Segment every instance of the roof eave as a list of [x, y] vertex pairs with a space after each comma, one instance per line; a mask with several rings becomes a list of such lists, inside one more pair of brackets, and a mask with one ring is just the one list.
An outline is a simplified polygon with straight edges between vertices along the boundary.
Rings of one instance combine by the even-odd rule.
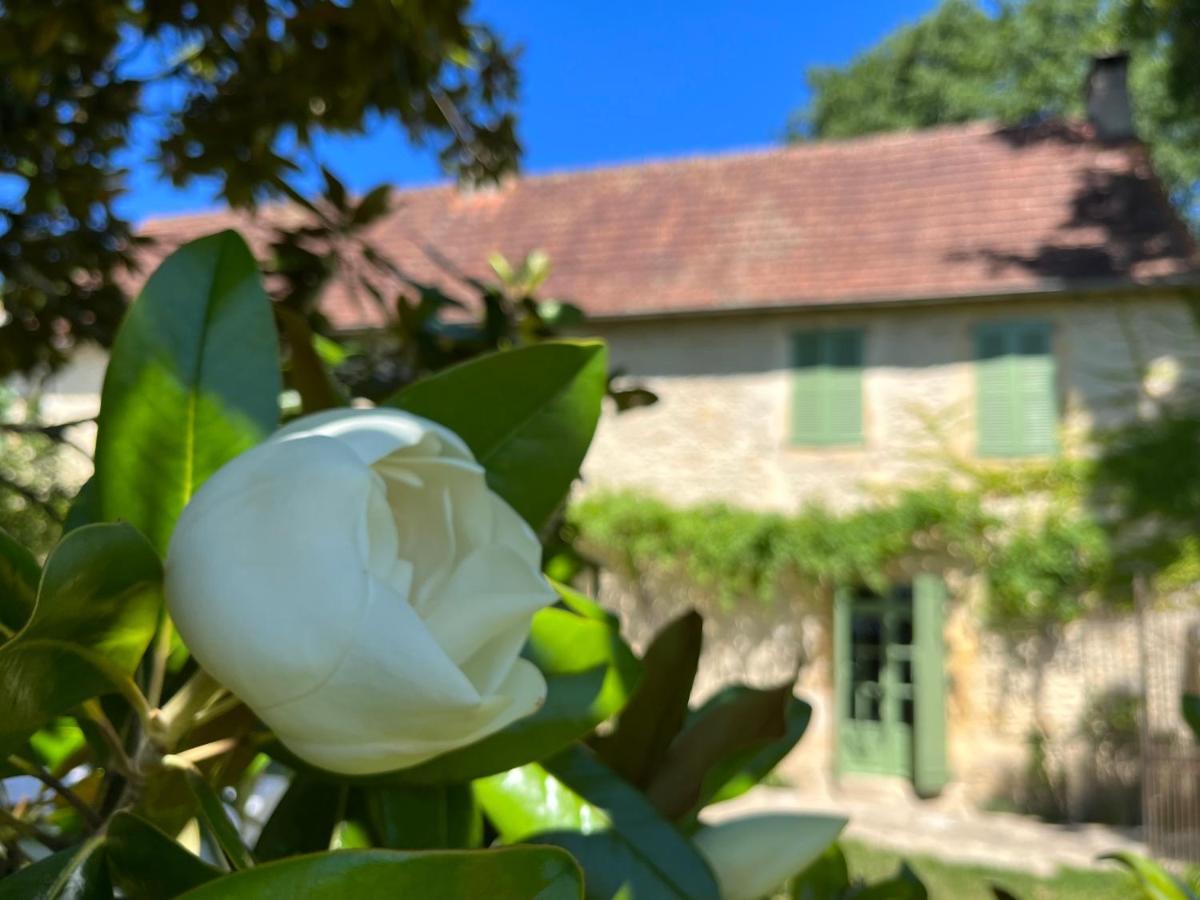
[[1039, 283], [1028, 287], [998, 291], [956, 292], [934, 295], [863, 295], [824, 300], [797, 300], [790, 302], [774, 302], [734, 301], [726, 304], [606, 314], [588, 314], [586, 322], [600, 324], [680, 318], [715, 317], [770, 313], [820, 313], [882, 308], [937, 306], [966, 302], [981, 303], [1005, 301], [1017, 299], [1032, 300], [1048, 298], [1081, 299], [1104, 295], [1123, 295], [1144, 293], [1155, 290], [1177, 290], [1200, 289], [1200, 271], [1151, 279], [1108, 278]]

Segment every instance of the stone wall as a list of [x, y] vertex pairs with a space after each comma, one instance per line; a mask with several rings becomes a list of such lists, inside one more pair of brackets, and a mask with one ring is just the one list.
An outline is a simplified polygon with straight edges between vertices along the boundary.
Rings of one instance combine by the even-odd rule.
[[[904, 481], [943, 463], [947, 453], [971, 457], [976, 449], [973, 329], [984, 321], [1039, 319], [1053, 325], [1065, 446], [1075, 448], [1091, 428], [1127, 419], [1138, 407], [1140, 369], [1149, 393], [1171, 394], [1188, 374], [1200, 372], [1194, 324], [1183, 301], [1164, 296], [1133, 299], [1091, 298], [803, 313], [755, 314], [605, 323], [588, 327], [609, 342], [612, 363], [659, 394], [659, 404], [617, 415], [606, 415], [584, 468], [586, 488], [643, 488], [679, 504], [718, 499], [760, 508], [793, 509], [811, 499], [836, 505], [855, 502], [874, 486]], [[850, 448], [797, 448], [788, 442], [791, 403], [790, 340], [797, 329], [855, 327], [865, 329], [863, 392], [864, 445]]]
[[[1149, 659], [1144, 667], [1137, 620], [1133, 613], [1094, 617], [1069, 624], [1058, 633], [997, 634], [982, 628], [977, 612], [982, 588], [978, 579], [949, 572], [952, 599], [945, 622], [947, 674], [947, 741], [953, 781], [942, 800], [974, 806], [1016, 809], [1076, 821], [1102, 819], [1128, 825], [1138, 816], [1138, 763], [1126, 738], [1136, 739], [1121, 716], [1130, 701], [1139, 705], [1144, 670], [1155, 740], [1181, 746], [1190, 740], [1177, 708], [1183, 684], [1186, 633], [1200, 621], [1200, 611], [1190, 607], [1158, 609], [1147, 614], [1145, 624]], [[717, 605], [703, 592], [650, 576], [635, 584], [609, 571], [601, 577], [598, 595], [604, 604], [618, 613], [631, 643], [642, 650], [658, 629], [693, 606], [705, 615], [705, 643], [694, 693], [697, 703], [731, 682], [765, 686], [786, 681], [800, 664], [797, 692], [814, 705], [814, 718], [804, 739], [779, 770], [789, 782], [817, 789], [832, 789], [834, 739], [829, 597], [802, 597], [767, 607], [749, 598], [730, 610]], [[1032, 750], [1031, 735], [1044, 734], [1045, 772], [1039, 773]]]

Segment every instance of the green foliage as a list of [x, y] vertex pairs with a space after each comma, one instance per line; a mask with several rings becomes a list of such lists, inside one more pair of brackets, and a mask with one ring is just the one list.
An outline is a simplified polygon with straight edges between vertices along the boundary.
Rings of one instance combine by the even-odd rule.
[[1079, 617], [1089, 609], [1089, 593], [1108, 586], [1111, 548], [1107, 533], [1089, 514], [1072, 510], [1053, 509], [1038, 519], [1020, 521], [1008, 532], [991, 541], [983, 561], [989, 586], [989, 611], [994, 621], [1031, 624], [1063, 624]]
[[[0, 897], [142, 898], [275, 896], [573, 897], [584, 891], [577, 860], [588, 873], [587, 896], [713, 898], [719, 891], [691, 835], [703, 805], [756, 784], [800, 740], [811, 711], [785, 684], [769, 690], [734, 687], [697, 710], [686, 707], [703, 631], [696, 615], [662, 637], [643, 663], [621, 638], [617, 618], [568, 587], [558, 586], [560, 603], [535, 613], [522, 653], [546, 676], [547, 694], [539, 709], [487, 737], [400, 772], [360, 778], [315, 771], [292, 758], [253, 713], [197, 666], [161, 608], [159, 554], [187, 497], [216, 466], [269, 433], [276, 420], [279, 371], [273, 332], [249, 255], [237, 237], [227, 233], [185, 245], [152, 277], [116, 343], [99, 419], [101, 454], [96, 477], [76, 501], [74, 518], [123, 517], [144, 526], [154, 544], [127, 522], [74, 526], [40, 569], [29, 551], [0, 533], [0, 775], [31, 775], [43, 787], [16, 802], [0, 792]], [[603, 346], [587, 342], [536, 343], [461, 364], [402, 391], [397, 404], [451, 425], [471, 445], [493, 484], [529, 521], [540, 524], [555, 510], [577, 472], [595, 426], [608, 380]], [[286, 792], [248, 850], [248, 798], [284, 766], [292, 767]], [[531, 290], [545, 272], [536, 256], [505, 276]], [[543, 846], [477, 850], [495, 834]], [[620, 761], [626, 781], [594, 756], [589, 743]], [[364, 683], [362, 691], [405, 687]], [[316, 359], [321, 345], [302, 332]], [[596, 730], [616, 719], [605, 740]]]
[[516, 847], [498, 850], [468, 852], [444, 851], [428, 853], [381, 850], [351, 850], [294, 857], [217, 879], [182, 895], [189, 900], [257, 900], [264, 897], [304, 897], [313, 900], [341, 900], [346, 897], [375, 898], [412, 896], [438, 900], [485, 896], [508, 900], [538, 897], [547, 900], [579, 900], [583, 882], [578, 867], [568, 854], [548, 847]]
[[[878, 588], [922, 558], [984, 575], [988, 588], [987, 616], [997, 627], [1055, 625], [1075, 619], [1100, 602], [1120, 602], [1128, 598], [1114, 533], [1088, 506], [1096, 480], [1094, 464], [1059, 460], [1000, 468], [956, 464], [956, 485], [944, 479], [880, 495], [861, 507], [840, 514], [814, 504], [793, 515], [752, 511], [717, 503], [679, 509], [655, 498], [626, 492], [587, 494], [571, 508], [570, 519], [586, 547], [632, 578], [656, 575], [685, 579], [726, 609], [751, 600], [769, 604], [794, 595], [818, 600], [836, 584], [861, 583]], [[1043, 503], [1025, 504], [1030, 497], [1040, 497]]]
[[[153, 146], [139, 165], [152, 165], [179, 186], [197, 177], [212, 177], [231, 206], [249, 206], [300, 169], [320, 134], [360, 134], [381, 118], [399, 123], [412, 140], [432, 147], [446, 171], [472, 181], [497, 176], [514, 167], [518, 151], [511, 108], [517, 81], [512, 51], [473, 16], [468, 0], [346, 3], [330, 0], [292, 4], [243, 0], [215, 3], [98, 0], [84, 4], [9, 3], [0, 9], [0, 169], [17, 182], [0, 208], [0, 300], [9, 315], [0, 329], [0, 375], [60, 363], [78, 340], [110, 341], [125, 306], [119, 276], [138, 251], [138, 243], [114, 206], [128, 179], [129, 152], [149, 135]], [[339, 206], [361, 209], [331, 177], [329, 192]], [[151, 129], [143, 117], [148, 102], [156, 106]]]
[[893, 501], [840, 515], [820, 506], [810, 506], [794, 516], [737, 509], [723, 503], [680, 509], [654, 498], [631, 493], [589, 494], [572, 507], [570, 515], [586, 544], [598, 549], [628, 574], [663, 572], [683, 577], [712, 594], [724, 607], [749, 598], [769, 604], [783, 597], [790, 583], [810, 589], [849, 580], [879, 584], [887, 569], [917, 548], [931, 547], [960, 557], [970, 551], [973, 537], [992, 524], [977, 498], [942, 484], [926, 490], [904, 491]]
[[1119, 511], [1110, 524], [1121, 551], [1114, 563], [1126, 576], [1147, 569], [1163, 573], [1164, 586], [1182, 586], [1194, 582], [1200, 573], [1200, 548], [1195, 533], [1196, 516], [1200, 508], [1200, 427], [1200, 408], [1192, 401], [1163, 408], [1157, 418], [1102, 436], [1101, 448], [1092, 479], [1092, 503], [1099, 508]]
[[21, 631], [0, 647], [0, 752], [9, 752], [55, 716], [92, 697], [116, 691], [129, 694], [133, 687], [130, 679], [156, 627], [161, 599], [159, 591], [161, 565], [147, 542], [130, 525], [94, 525], [71, 533], [47, 560], [32, 615]]
[[578, 860], [585, 873], [587, 900], [612, 900], [626, 890], [631, 897], [667, 897], [694, 900], [718, 900], [717, 888], [708, 867], [690, 842], [656, 812], [636, 789], [622, 781], [583, 749], [574, 749], [544, 762], [545, 777], [557, 781], [561, 786], [543, 791], [548, 798], [565, 791], [579, 799], [568, 801], [568, 808], [575, 808], [582, 824], [585, 808], [590, 808], [586, 818], [602, 824], [601, 829], [564, 828], [565, 823], [560, 813], [548, 805], [543, 820], [534, 822], [543, 829], [532, 835], [501, 835], [506, 839], [525, 839], [532, 843], [557, 845], [566, 849]]
[[0, 900], [27, 900], [32, 897], [41, 900], [111, 900], [112, 887], [105, 861], [105, 844], [100, 838], [93, 838], [76, 847], [60, 850], [0, 882]]
[[222, 871], [202, 861], [145, 820], [129, 812], [118, 812], [111, 820], [106, 831], [105, 850], [113, 882], [133, 900], [154, 900], [158, 898], [175, 896], [221, 875]]
[[540, 529], [560, 504], [578, 473], [598, 420], [607, 377], [605, 345], [596, 341], [542, 343], [496, 355], [481, 357], [434, 375], [394, 396], [389, 405], [438, 421], [460, 435], [487, 471], [490, 486], [536, 529]]
[[64, 484], [62, 474], [65, 464], [84, 461], [82, 452], [64, 442], [63, 429], [55, 426], [45, 427], [38, 424], [37, 404], [19, 415], [15, 392], [6, 388], [0, 388], [0, 488], [0, 527], [40, 558], [44, 558], [59, 537], [72, 493]]
[[5, 532], [0, 531], [0, 637], [10, 637], [24, 626], [34, 609], [40, 575], [40, 567], [30, 552]]
[[1049, 116], [1080, 117], [1090, 54], [1124, 47], [1132, 51], [1130, 87], [1139, 133], [1152, 150], [1156, 168], [1182, 210], [1193, 213], [1200, 181], [1200, 119], [1194, 115], [1200, 84], [1194, 63], [1197, 37], [1194, 0], [1160, 4], [1133, 0], [1006, 0], [993, 6], [974, 0], [943, 0], [930, 15], [897, 31], [843, 67], [819, 67], [809, 70], [812, 103], [789, 125], [792, 139], [837, 138], [987, 119], [1013, 124]]
[[266, 437], [278, 425], [280, 389], [278, 349], [268, 298], [262, 290], [254, 257], [238, 235], [228, 231], [190, 242], [170, 256], [153, 274], [122, 324], [105, 377], [96, 451], [97, 510], [103, 519], [133, 522], [164, 554], [176, 519], [194, 492], [221, 465]]
[[1133, 877], [1136, 883], [1140, 897], [1144, 900], [1196, 900], [1197, 895], [1180, 879], [1149, 858], [1126, 852], [1106, 854], [1100, 859], [1113, 861], [1125, 867]]

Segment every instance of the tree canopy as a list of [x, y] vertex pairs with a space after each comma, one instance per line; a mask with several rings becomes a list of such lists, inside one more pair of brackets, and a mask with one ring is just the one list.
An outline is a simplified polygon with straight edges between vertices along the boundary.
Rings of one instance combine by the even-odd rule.
[[494, 177], [515, 165], [518, 149], [511, 106], [518, 85], [513, 52], [471, 15], [470, 0], [203, 0], [6, 0], [0, 7], [0, 374], [54, 367], [79, 339], [108, 344], [124, 306], [121, 272], [132, 260], [137, 240], [118, 203], [130, 167], [151, 164], [178, 186], [198, 177], [212, 178], [230, 205], [249, 207], [297, 173], [318, 132], [356, 134], [383, 118], [399, 122], [413, 141], [429, 145], [447, 172], [470, 181]]
[[944, 0], [929, 16], [898, 30], [845, 66], [813, 67], [807, 74], [813, 97], [808, 107], [793, 116], [788, 128], [788, 139], [838, 138], [986, 119], [1012, 124], [1049, 117], [1077, 117], [1083, 115], [1085, 79], [1092, 55], [1122, 49], [1131, 52], [1130, 88], [1139, 136], [1150, 146], [1157, 169], [1178, 207], [1195, 222], [1200, 218], [1200, 69], [1194, 63], [1200, 48], [1200, 0], [1006, 0], [994, 5], [971, 0]]

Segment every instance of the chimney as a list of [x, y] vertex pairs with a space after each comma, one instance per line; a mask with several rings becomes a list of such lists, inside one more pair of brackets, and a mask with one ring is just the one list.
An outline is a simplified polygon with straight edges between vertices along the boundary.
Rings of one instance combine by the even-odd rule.
[[1129, 56], [1122, 52], [1109, 55], [1095, 57], [1086, 82], [1086, 104], [1088, 120], [1092, 125], [1098, 138], [1105, 141], [1121, 141], [1136, 137], [1127, 80]]

